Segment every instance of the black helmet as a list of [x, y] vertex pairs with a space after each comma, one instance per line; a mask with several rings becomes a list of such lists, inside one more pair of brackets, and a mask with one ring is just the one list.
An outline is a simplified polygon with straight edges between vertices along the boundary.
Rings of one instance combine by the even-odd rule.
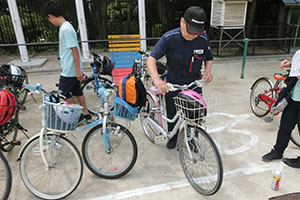
[[[94, 63], [96, 64], [97, 69], [97, 73], [99, 73], [103, 75], [108, 75], [112, 76], [112, 71], [114, 67], [113, 63], [110, 58], [106, 57], [108, 56], [103, 56], [102, 60], [99, 56], [100, 59], [96, 58]], [[93, 62], [91, 65], [92, 66]]]

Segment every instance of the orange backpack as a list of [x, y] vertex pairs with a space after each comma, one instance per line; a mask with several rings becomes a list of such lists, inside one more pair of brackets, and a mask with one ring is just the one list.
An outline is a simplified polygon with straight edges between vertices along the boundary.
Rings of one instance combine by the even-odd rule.
[[144, 106], [146, 102], [146, 91], [144, 86], [141, 80], [132, 75], [128, 75], [128, 76], [122, 78], [119, 83], [119, 97], [124, 100], [132, 106], [135, 107], [139, 106], [140, 108]]

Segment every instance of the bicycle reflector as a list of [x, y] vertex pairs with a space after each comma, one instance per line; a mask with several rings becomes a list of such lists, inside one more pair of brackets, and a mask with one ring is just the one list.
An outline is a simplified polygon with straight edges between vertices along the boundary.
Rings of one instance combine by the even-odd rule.
[[14, 115], [16, 111], [16, 100], [13, 94], [8, 90], [4, 90], [0, 91], [0, 125], [2, 125], [10, 120]]

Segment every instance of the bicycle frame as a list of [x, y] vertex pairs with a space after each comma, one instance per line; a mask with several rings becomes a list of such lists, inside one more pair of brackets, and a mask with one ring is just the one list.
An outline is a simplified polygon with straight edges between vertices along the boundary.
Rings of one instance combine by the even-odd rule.
[[[159, 144], [160, 143], [164, 144], [167, 142], [167, 138], [171, 139], [177, 132], [179, 129], [178, 136], [177, 140], [178, 139], [182, 133], [184, 127], [185, 141], [190, 159], [192, 159], [193, 155], [189, 145], [188, 144], [189, 138], [188, 140], [187, 127], [188, 122], [181, 117], [180, 116], [180, 111], [177, 111], [175, 115], [172, 119], [167, 118], [165, 115], [163, 103], [163, 97], [162, 99], [160, 95], [158, 100], [157, 96], [152, 94], [149, 90], [147, 92], [154, 100], [156, 106], [155, 111], [159, 119], [159, 122], [157, 123], [149, 117], [146, 117], [146, 120], [149, 125], [154, 128], [157, 133], [161, 133], [163, 135], [160, 137], [156, 137], [155, 140], [155, 144]], [[178, 120], [173, 128], [170, 132], [167, 129], [167, 123], [173, 123], [177, 120]], [[200, 153], [200, 147], [197, 146], [197, 149]], [[179, 128], [183, 125], [182, 129]], [[178, 145], [178, 140], [177, 143]]]
[[272, 106], [277, 100], [270, 97], [270, 93], [272, 97], [272, 93], [275, 92], [278, 94], [281, 90], [281, 88], [279, 87], [276, 88], [272, 88], [270, 91], [264, 92], [266, 93], [260, 94], [258, 95], [258, 99], [264, 102], [268, 105], [268, 109], [270, 113], [274, 115], [278, 115], [279, 113], [280, 112], [274, 113], [273, 114], [271, 107], [272, 109]]
[[[48, 151], [46, 150], [49, 149], [45, 146], [48, 145], [48, 142], [44, 143], [44, 135], [45, 135], [50, 132], [46, 129], [45, 118], [45, 112], [43, 108], [45, 106], [43, 102], [43, 105], [41, 106], [42, 112], [42, 127], [40, 132], [29, 139], [22, 147], [19, 153], [18, 158], [17, 160], [19, 161], [23, 155], [24, 149], [27, 145], [25, 144], [30, 143], [30, 142], [38, 137], [39, 137], [39, 139], [40, 153], [45, 166], [45, 169], [48, 170], [51, 168], [51, 167], [47, 161], [46, 159], [44, 150]], [[58, 133], [52, 132], [50, 133], [57, 135], [57, 139], [58, 138], [60, 137], [62, 133]]]
[[[92, 122], [84, 127], [80, 130], [80, 133], [87, 129], [88, 129], [100, 124], [103, 124], [103, 138], [106, 152], [109, 153], [111, 148], [110, 140], [109, 139], [110, 133], [107, 129], [106, 126], [108, 119], [109, 115], [110, 115], [108, 102], [106, 101], [104, 104], [103, 109], [104, 107], [103, 118], [101, 118]], [[97, 83], [98, 81], [96, 76], [95, 79], [96, 85], [98, 85]], [[98, 97], [100, 97], [100, 92], [99, 95]], [[102, 85], [101, 87], [103, 87]]]

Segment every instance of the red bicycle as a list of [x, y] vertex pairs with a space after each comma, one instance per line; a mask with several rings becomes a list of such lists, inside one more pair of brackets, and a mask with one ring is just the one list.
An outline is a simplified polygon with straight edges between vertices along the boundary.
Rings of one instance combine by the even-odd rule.
[[[269, 78], [265, 77], [258, 78], [252, 85], [251, 87], [250, 100], [250, 106], [252, 111], [255, 115], [259, 117], [264, 117], [265, 122], [270, 122], [274, 119], [272, 118], [280, 113], [278, 112], [274, 112], [273, 106], [274, 104], [277, 100], [279, 94], [284, 85], [284, 82], [288, 76], [289, 72], [288, 70], [287, 73], [283, 74], [279, 73], [274, 73], [275, 85]], [[299, 147], [300, 147], [300, 134], [298, 130], [294, 129], [291, 135], [291, 139], [293, 143]], [[265, 117], [265, 116], [268, 114], [272, 115], [270, 116]]]

